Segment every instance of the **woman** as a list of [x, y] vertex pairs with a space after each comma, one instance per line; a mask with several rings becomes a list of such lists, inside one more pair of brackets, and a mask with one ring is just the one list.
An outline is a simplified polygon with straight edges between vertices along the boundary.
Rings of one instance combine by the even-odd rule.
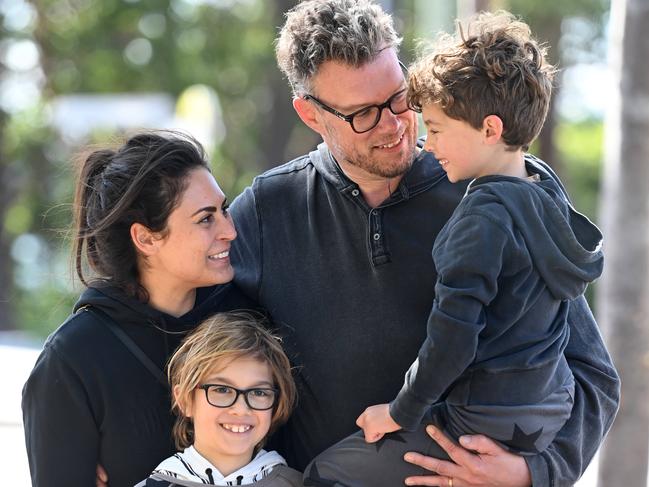
[[[49, 338], [24, 388], [22, 405], [32, 482], [34, 486], [95, 486], [97, 466], [102, 465], [112, 486], [131, 486], [146, 476], [160, 461], [174, 452], [171, 431], [170, 394], [162, 372], [167, 360], [185, 334], [213, 312], [245, 306], [245, 301], [231, 286], [217, 286], [229, 282], [234, 274], [228, 258], [230, 244], [237, 234], [227, 212], [225, 197], [211, 174], [199, 143], [188, 137], [170, 133], [135, 135], [116, 151], [104, 150], [93, 152], [82, 165], [76, 186], [74, 248], [77, 275], [87, 288], [74, 307], [74, 312]], [[88, 279], [88, 266], [94, 275]]]

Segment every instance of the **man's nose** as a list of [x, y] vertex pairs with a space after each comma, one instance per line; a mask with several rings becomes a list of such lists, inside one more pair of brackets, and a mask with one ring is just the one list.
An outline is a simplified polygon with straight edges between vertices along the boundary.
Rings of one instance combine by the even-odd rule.
[[377, 125], [380, 126], [384, 126], [390, 128], [398, 127], [401, 123], [399, 116], [394, 114], [389, 107], [384, 107], [381, 112], [379, 121]]

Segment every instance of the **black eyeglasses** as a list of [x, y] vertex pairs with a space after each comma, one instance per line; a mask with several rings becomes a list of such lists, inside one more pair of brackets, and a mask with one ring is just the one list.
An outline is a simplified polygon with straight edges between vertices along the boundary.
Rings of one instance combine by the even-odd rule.
[[206, 399], [209, 404], [215, 407], [224, 408], [234, 405], [238, 399], [239, 395], [243, 395], [246, 404], [250, 409], [257, 410], [266, 410], [270, 409], [275, 405], [278, 395], [278, 390], [273, 388], [262, 388], [238, 389], [231, 386], [219, 384], [202, 384], [196, 388], [205, 390]]
[[[407, 100], [407, 87], [394, 94], [383, 104], [364, 107], [348, 115], [346, 115], [327, 105], [315, 97], [309, 94], [303, 95], [303, 99], [312, 101], [324, 110], [349, 123], [354, 132], [361, 134], [369, 131], [377, 126], [381, 118], [382, 112], [386, 107], [395, 115], [401, 114], [410, 109]], [[407, 76], [407, 69], [404, 64], [400, 61], [398, 62]]]

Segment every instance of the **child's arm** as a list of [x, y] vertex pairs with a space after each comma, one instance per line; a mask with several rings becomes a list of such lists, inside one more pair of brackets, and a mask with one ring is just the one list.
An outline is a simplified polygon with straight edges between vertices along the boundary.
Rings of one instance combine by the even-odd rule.
[[474, 213], [457, 218], [452, 218], [450, 227], [438, 237], [433, 253], [438, 279], [435, 287], [436, 297], [427, 323], [427, 337], [420, 350], [417, 359], [407, 372], [404, 385], [389, 409], [390, 415], [395, 422], [406, 430], [413, 430], [419, 425], [426, 411], [466, 369], [475, 359], [479, 335], [485, 325], [484, 307], [490, 303], [498, 292], [497, 284], [503, 262], [508, 258], [510, 234], [497, 220]]
[[379, 404], [367, 408], [357, 419], [356, 424], [364, 431], [365, 439], [368, 443], [373, 443], [379, 441], [385, 434], [402, 429], [391, 417], [389, 411], [389, 404]]

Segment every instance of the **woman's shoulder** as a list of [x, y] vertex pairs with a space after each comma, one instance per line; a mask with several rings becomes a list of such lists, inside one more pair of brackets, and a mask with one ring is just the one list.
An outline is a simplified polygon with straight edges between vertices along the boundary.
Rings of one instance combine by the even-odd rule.
[[104, 336], [104, 331], [97, 316], [89, 312], [89, 308], [83, 307], [78, 309], [74, 312], [49, 336], [45, 342], [43, 351], [55, 350], [58, 352], [72, 352], [80, 346]]
[[48, 338], [45, 343], [45, 348], [52, 347], [56, 349], [65, 349], [70, 352], [93, 341], [104, 344], [100, 340], [105, 340], [110, 333], [105, 323], [108, 318], [120, 322], [138, 315], [138, 311], [133, 310], [129, 303], [122, 302], [127, 298], [120, 289], [101, 282], [94, 283], [83, 291], [75, 305], [72, 312], [67, 318]]
[[37, 359], [26, 383], [25, 393], [29, 393], [32, 388], [37, 388], [51, 380], [61, 381], [63, 377], [82, 377], [93, 365], [94, 361], [89, 354], [89, 344], [96, 343], [105, 343], [106, 341], [95, 321], [86, 312], [71, 314], [47, 339], [40, 354]]
[[46, 339], [41, 353], [34, 368], [65, 367], [78, 370], [80, 374], [84, 375], [88, 368], [105, 367], [107, 362], [101, 358], [113, 358], [108, 362], [113, 362], [118, 357], [122, 356], [127, 352], [108, 327], [103, 316], [90, 305], [77, 306], [73, 313]]

